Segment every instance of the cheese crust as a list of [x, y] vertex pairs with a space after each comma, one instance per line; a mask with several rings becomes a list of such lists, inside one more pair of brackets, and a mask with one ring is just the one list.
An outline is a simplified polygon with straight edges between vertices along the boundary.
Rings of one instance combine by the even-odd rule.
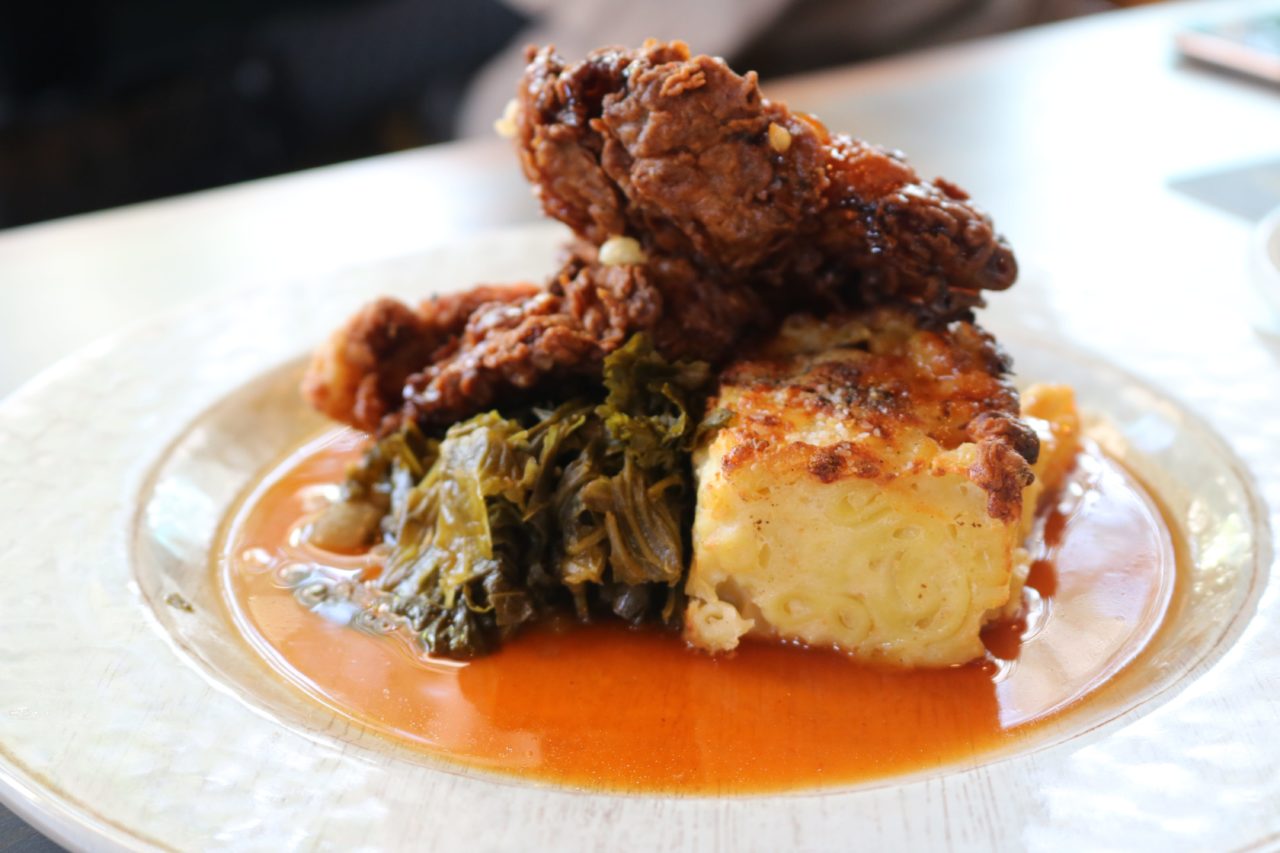
[[1045, 387], [1028, 394], [1027, 420], [1019, 418], [1018, 395], [1006, 378], [1008, 363], [988, 334], [967, 321], [926, 329], [906, 310], [882, 308], [832, 319], [793, 318], [757, 356], [732, 366], [723, 374], [714, 406], [731, 413], [731, 421], [694, 455], [698, 490], [684, 635], [692, 644], [711, 651], [729, 651], [746, 633], [841, 649], [857, 658], [904, 666], [946, 666], [983, 655], [980, 629], [997, 614], [1016, 609], [1028, 561], [1022, 544], [1032, 525], [1036, 501], [1071, 469], [1079, 427], [1070, 389]]

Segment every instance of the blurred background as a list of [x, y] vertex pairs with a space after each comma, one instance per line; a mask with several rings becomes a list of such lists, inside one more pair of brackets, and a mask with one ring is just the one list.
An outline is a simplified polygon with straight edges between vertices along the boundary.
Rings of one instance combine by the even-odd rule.
[[555, 43], [570, 59], [601, 43], [637, 43], [646, 36], [684, 38], [697, 52], [718, 53], [769, 78], [1106, 10], [1122, 5], [1106, 0], [729, 0], [622, 2], [615, 0], [0, 0], [0, 229], [487, 132], [509, 96], [527, 43]]

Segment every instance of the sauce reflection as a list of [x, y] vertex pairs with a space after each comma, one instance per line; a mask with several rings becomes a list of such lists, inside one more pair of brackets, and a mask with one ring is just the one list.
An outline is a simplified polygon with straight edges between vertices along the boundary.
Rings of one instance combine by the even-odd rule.
[[249, 501], [230, 529], [219, 571], [232, 615], [239, 628], [275, 669], [324, 704], [380, 732], [447, 760], [561, 783], [618, 790], [702, 793], [767, 791], [854, 782], [974, 759], [1011, 741], [1105, 682], [1147, 643], [1167, 609], [1176, 572], [1172, 539], [1155, 506], [1124, 470], [1089, 446], [1063, 494], [1042, 520], [1044, 544], [1033, 554], [1026, 618], [989, 627], [983, 636], [991, 653], [986, 661], [944, 670], [895, 671], [856, 665], [836, 653], [749, 641], [729, 657], [714, 658], [686, 649], [677, 635], [614, 625], [550, 626], [526, 633], [494, 655], [468, 664], [423, 659], [402, 635], [356, 630], [346, 625], [351, 610], [304, 607], [308, 574], [320, 571], [333, 583], [377, 570], [373, 557], [318, 553], [293, 534], [360, 449], [361, 435], [339, 431], [307, 446], [278, 469]]

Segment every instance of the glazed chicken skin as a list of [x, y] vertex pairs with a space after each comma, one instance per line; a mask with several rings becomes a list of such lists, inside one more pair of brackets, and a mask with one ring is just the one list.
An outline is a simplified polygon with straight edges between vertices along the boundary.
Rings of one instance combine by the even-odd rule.
[[[520, 161], [547, 213], [571, 226], [581, 241], [546, 285], [485, 286], [411, 307], [385, 298], [365, 308], [315, 353], [303, 392], [325, 415], [369, 431], [390, 430], [407, 417], [425, 425], [445, 425], [566, 378], [599, 376], [603, 358], [637, 332], [648, 332], [664, 356], [722, 362], [747, 338], [767, 333], [792, 312], [844, 310], [889, 302], [905, 305], [935, 325], [966, 317], [984, 289], [1006, 289], [1017, 275], [1013, 256], [986, 216], [968, 204], [964, 192], [944, 181], [922, 182], [898, 155], [827, 131], [819, 122], [762, 98], [754, 73], [738, 76], [719, 58], [691, 57], [683, 43], [649, 43], [638, 50], [605, 49], [569, 66], [550, 49], [533, 51], [515, 103], [514, 123]], [[600, 247], [624, 241], [633, 249], [621, 260], [601, 259]]]
[[924, 303], [947, 299], [977, 304], [979, 291], [1007, 289], [1017, 276], [1013, 252], [962, 190], [946, 181], [923, 182], [898, 154], [829, 131], [819, 122], [762, 97], [754, 72], [738, 76], [719, 58], [691, 56], [684, 43], [649, 43], [639, 50], [603, 49], [570, 66], [548, 48], [533, 52], [520, 88], [515, 117], [522, 165], [548, 213], [596, 244], [621, 233], [639, 238], [651, 252], [690, 257], [709, 272], [780, 284], [824, 278], [856, 283], [877, 302], [900, 297]]
[[521, 310], [543, 290], [532, 283], [502, 286], [480, 286], [460, 294], [448, 294], [426, 300], [415, 309], [395, 299], [383, 297], [363, 307], [316, 350], [302, 384], [303, 394], [318, 411], [336, 420], [370, 431], [375, 430], [383, 419], [400, 407], [406, 380], [425, 365], [441, 362], [456, 351], [469, 324], [504, 308]]
[[766, 305], [750, 290], [726, 288], [703, 276], [682, 258], [656, 258], [644, 264], [602, 265], [593, 246], [579, 245], [547, 284], [484, 285], [462, 293], [441, 295], [413, 307], [386, 297], [365, 306], [316, 351], [303, 382], [303, 395], [324, 415], [370, 432], [391, 431], [406, 417], [428, 425], [448, 425], [494, 404], [499, 397], [533, 391], [553, 378], [598, 377], [603, 358], [639, 331], [652, 334], [658, 348], [673, 358], [713, 359], [725, 354], [745, 329], [766, 328], [772, 320]]
[[605, 357], [641, 331], [651, 334], [660, 350], [672, 358], [720, 358], [748, 326], [765, 327], [767, 314], [749, 291], [726, 290], [700, 275], [682, 258], [653, 258], [642, 264], [601, 264], [593, 246], [578, 245], [545, 288], [517, 302], [481, 305], [471, 316], [459, 335], [403, 384], [400, 416], [425, 424], [448, 425], [492, 406], [499, 400], [517, 399], [549, 384], [581, 377], [598, 380]]

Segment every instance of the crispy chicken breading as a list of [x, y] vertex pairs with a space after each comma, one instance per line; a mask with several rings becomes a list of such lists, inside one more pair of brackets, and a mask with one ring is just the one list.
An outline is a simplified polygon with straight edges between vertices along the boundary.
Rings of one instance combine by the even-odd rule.
[[722, 357], [747, 329], [765, 329], [774, 321], [767, 305], [753, 291], [727, 287], [701, 274], [682, 258], [655, 258], [642, 265], [605, 265], [598, 262], [595, 247], [582, 244], [543, 288], [534, 285], [486, 286], [425, 301], [415, 309], [393, 299], [382, 298], [362, 309], [314, 353], [302, 391], [317, 409], [332, 418], [369, 431], [393, 429], [404, 416], [425, 424], [449, 424], [494, 404], [503, 393], [522, 393], [552, 379], [598, 376], [604, 357], [637, 332], [649, 332], [667, 357], [714, 360]]
[[473, 318], [521, 305], [536, 298], [543, 291], [533, 283], [498, 286], [483, 285], [462, 293], [441, 295], [427, 300], [414, 309], [395, 299], [383, 297], [362, 308], [340, 328], [314, 353], [302, 387], [304, 396], [323, 414], [361, 429], [376, 430], [383, 418], [401, 408], [405, 381], [426, 364], [435, 363], [455, 351]]
[[621, 233], [636, 236], [654, 252], [691, 257], [711, 271], [790, 285], [824, 276], [858, 284], [871, 295], [929, 302], [949, 297], [974, 304], [980, 290], [1008, 288], [1017, 276], [1012, 251], [961, 189], [946, 181], [924, 182], [897, 153], [827, 131], [820, 122], [762, 97], [755, 74], [737, 75], [719, 58], [691, 56], [684, 43], [650, 43], [638, 50], [602, 49], [569, 66], [549, 47], [533, 53], [519, 91], [516, 122], [522, 164], [547, 212], [593, 243]]
[[[384, 299], [361, 311], [316, 354], [303, 387], [308, 398], [327, 415], [365, 429], [390, 428], [407, 416], [425, 424], [448, 424], [484, 409], [506, 394], [522, 395], [564, 378], [599, 375], [604, 357], [637, 332], [649, 332], [665, 357], [724, 361], [746, 337], [770, 331], [783, 317], [800, 310], [843, 310], [887, 302], [905, 304], [935, 325], [963, 315], [981, 302], [980, 290], [1007, 288], [1017, 274], [1013, 256], [986, 216], [968, 204], [964, 192], [944, 181], [922, 182], [898, 155], [827, 131], [819, 122], [762, 98], [754, 74], [736, 75], [719, 58], [691, 57], [683, 43], [650, 43], [638, 50], [605, 49], [569, 66], [550, 49], [533, 52], [519, 91], [515, 120], [521, 162], [548, 213], [570, 225], [583, 241], [544, 286], [485, 287], [425, 303], [417, 309]], [[616, 262], [602, 262], [598, 249], [624, 235], [639, 245]]]

